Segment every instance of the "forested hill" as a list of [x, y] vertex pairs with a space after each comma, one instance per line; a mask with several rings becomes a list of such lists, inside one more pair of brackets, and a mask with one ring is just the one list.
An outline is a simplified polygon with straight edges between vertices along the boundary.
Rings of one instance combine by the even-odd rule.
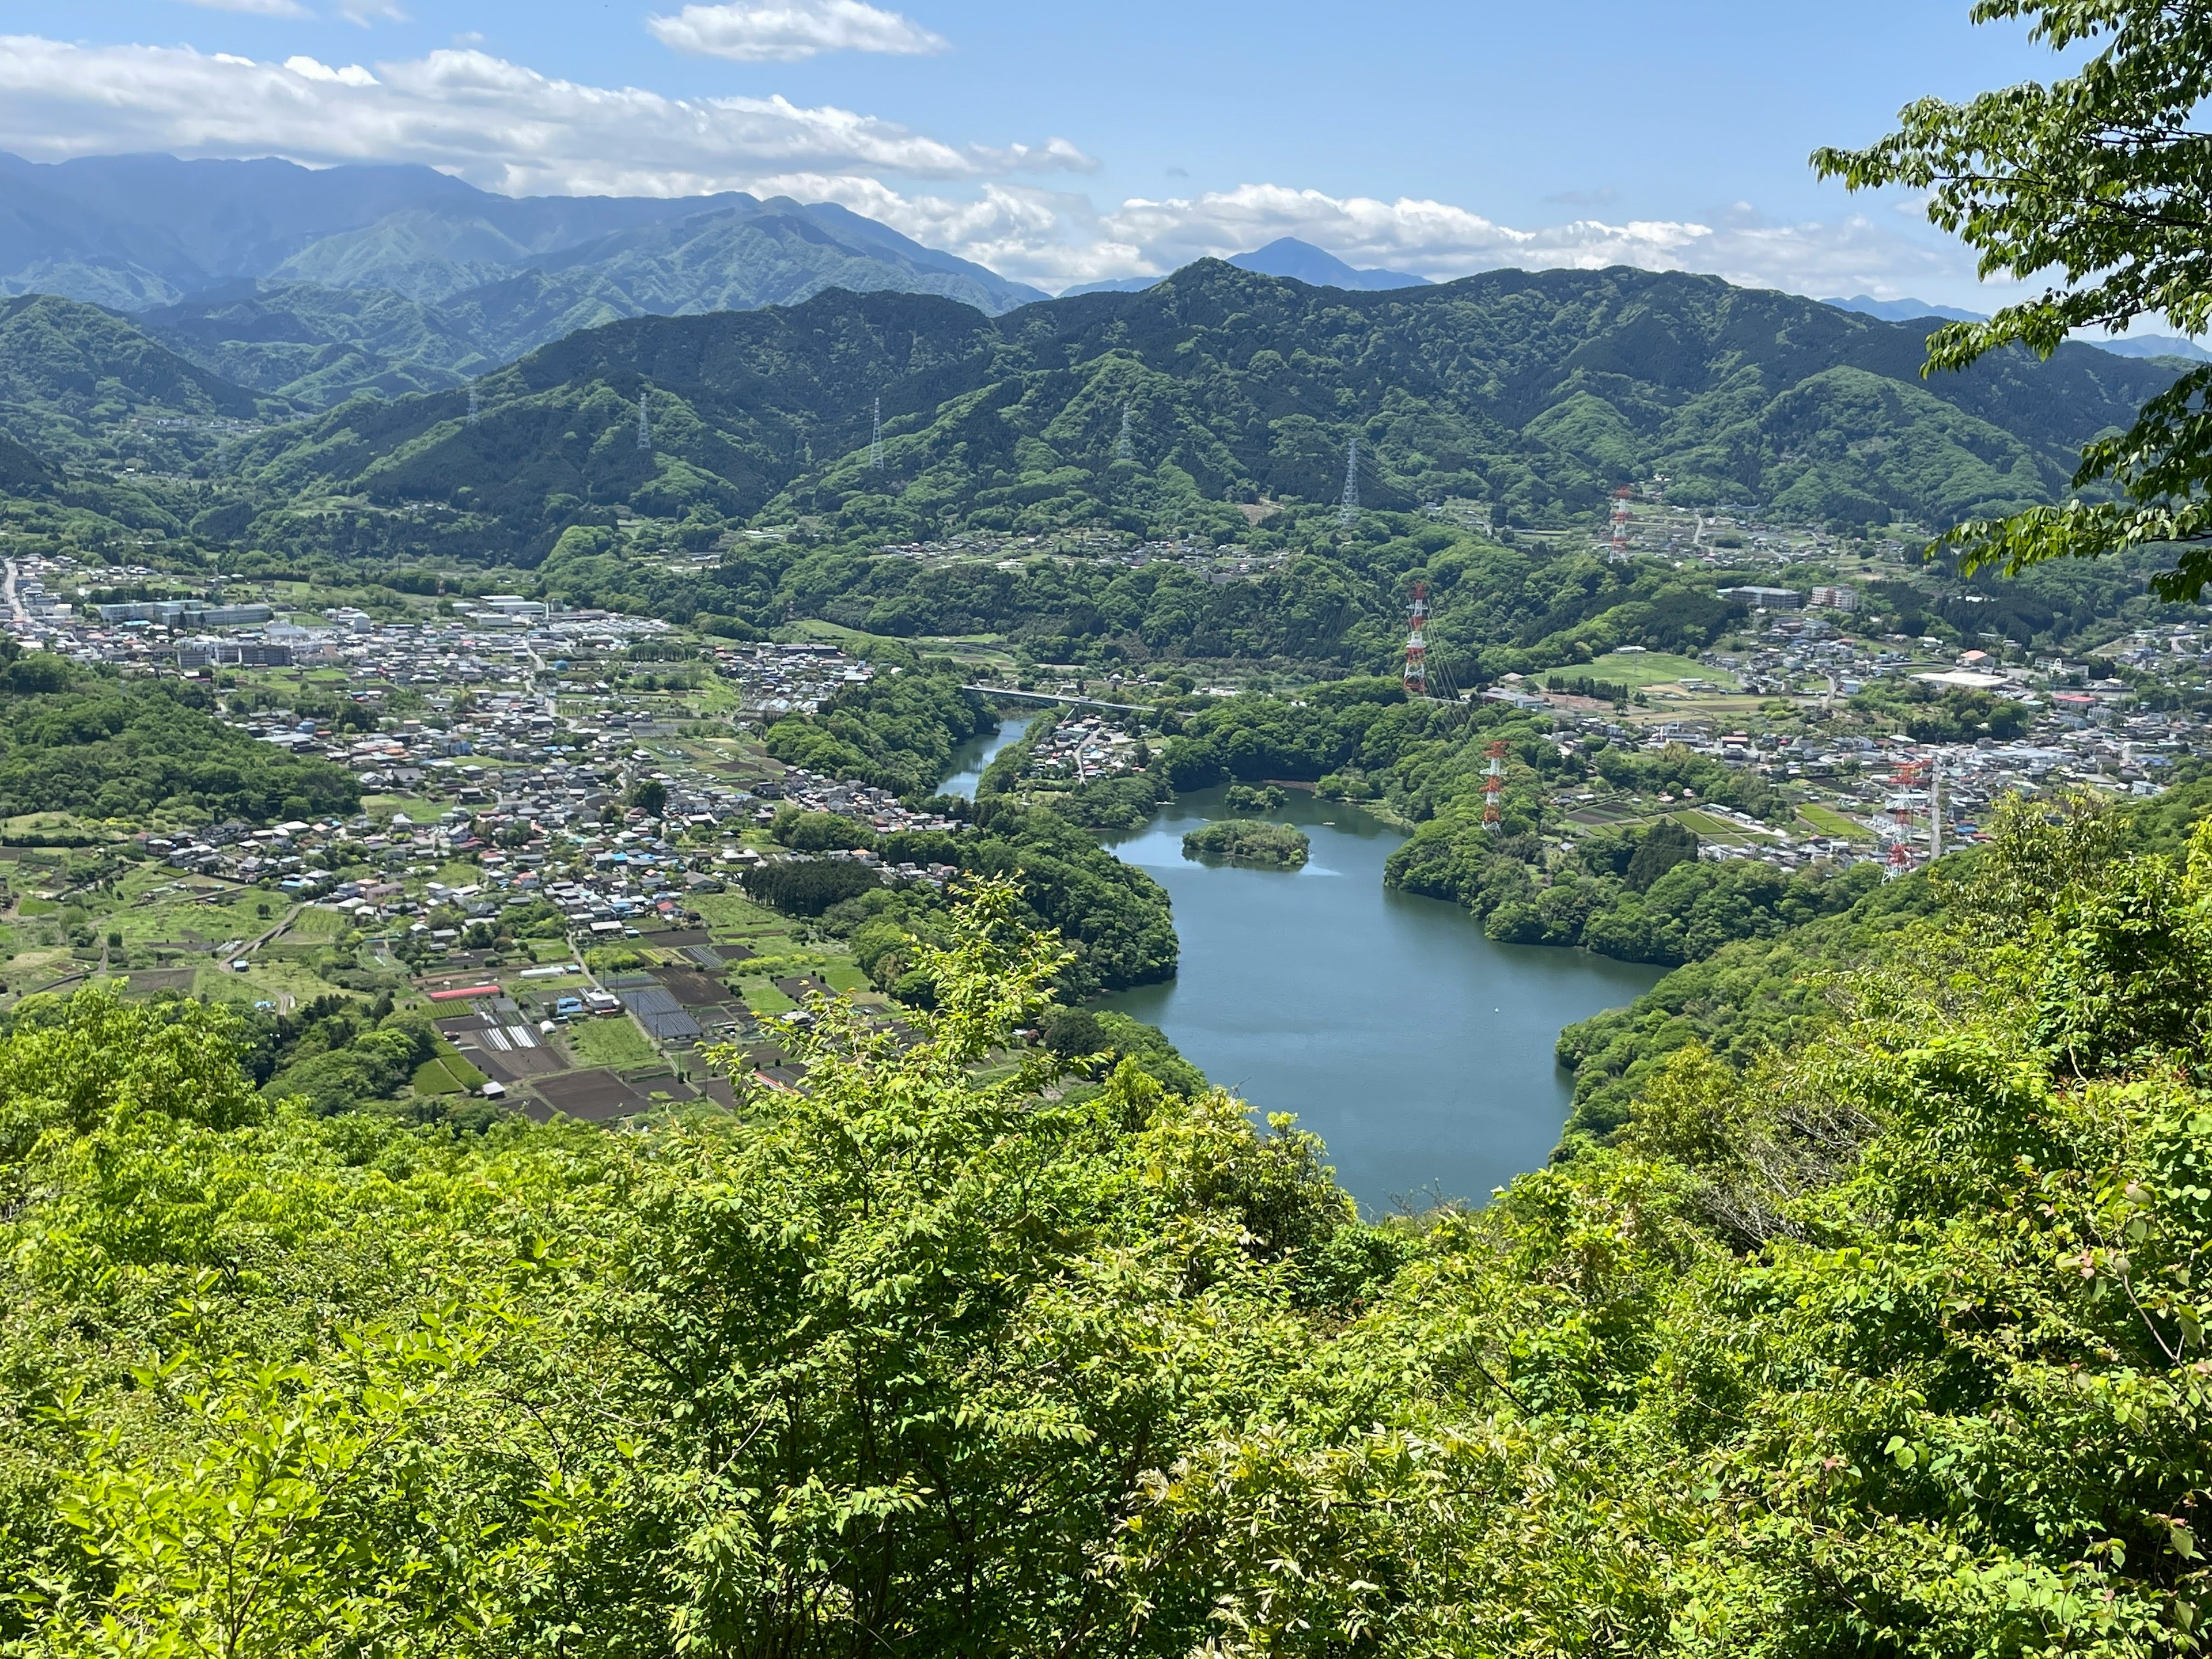
[[[629, 321], [570, 336], [482, 380], [482, 421], [470, 427], [461, 392], [347, 406], [249, 447], [246, 474], [264, 485], [461, 506], [494, 515], [514, 545], [542, 548], [581, 507], [838, 514], [849, 528], [915, 534], [955, 519], [1029, 531], [1087, 522], [1241, 526], [1228, 502], [1336, 495], [1349, 437], [1361, 435], [1364, 498], [1385, 507], [1461, 495], [1528, 520], [1592, 508], [1615, 483], [1663, 471], [1678, 501], [1754, 500], [1785, 514], [1887, 523], [1895, 511], [1935, 524], [2057, 496], [2081, 444], [2171, 382], [2172, 369], [2069, 345], [2046, 364], [2020, 353], [1923, 381], [1923, 331], [1706, 277], [1629, 270], [1490, 273], [1436, 287], [1367, 294], [1319, 289], [1207, 261], [1139, 294], [1097, 294], [1027, 306], [998, 319], [930, 295], [827, 292], [793, 309]], [[880, 397], [888, 440], [881, 473], [867, 465], [872, 411]], [[649, 394], [653, 448], [635, 441], [639, 393]]]
[[0, 301], [0, 432], [50, 459], [83, 460], [102, 458], [131, 447], [125, 433], [130, 422], [148, 417], [192, 422], [255, 420], [263, 410], [252, 393], [179, 356], [128, 321], [91, 306], [39, 294]]

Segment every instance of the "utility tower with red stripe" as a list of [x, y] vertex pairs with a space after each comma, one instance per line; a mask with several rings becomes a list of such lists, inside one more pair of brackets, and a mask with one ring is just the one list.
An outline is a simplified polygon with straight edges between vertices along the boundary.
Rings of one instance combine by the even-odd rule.
[[1429, 614], [1425, 583], [1416, 582], [1410, 610], [1410, 628], [1405, 651], [1403, 685], [1408, 699], [1425, 699], [1430, 696], [1424, 628]]
[[1633, 490], [1625, 486], [1614, 491], [1614, 503], [1612, 513], [1609, 556], [1616, 560], [1627, 558], [1629, 551], [1629, 531], [1632, 521], [1629, 503]]
[[1504, 759], [1508, 746], [1504, 739], [1497, 739], [1488, 744], [1486, 752], [1487, 759], [1485, 778], [1483, 823], [1486, 830], [1496, 831], [1500, 825], [1502, 793], [1504, 778]]

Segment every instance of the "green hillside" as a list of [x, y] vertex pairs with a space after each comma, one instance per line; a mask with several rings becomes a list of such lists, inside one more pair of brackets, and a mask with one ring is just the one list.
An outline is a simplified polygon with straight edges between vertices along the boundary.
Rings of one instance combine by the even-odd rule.
[[[483, 422], [469, 428], [459, 393], [346, 408], [249, 447], [245, 473], [262, 487], [440, 503], [492, 516], [515, 551], [543, 550], [580, 512], [623, 506], [654, 516], [826, 514], [851, 532], [902, 538], [956, 523], [1028, 532], [1089, 524], [1241, 531], [1240, 501], [1334, 499], [1351, 436], [1362, 438], [1364, 499], [1386, 509], [1449, 495], [1489, 502], [1509, 522], [1559, 521], [1594, 510], [1614, 484], [1662, 471], [1678, 501], [1756, 501], [1803, 517], [1943, 523], [2058, 495], [2082, 441], [2127, 419], [2171, 378], [2161, 367], [2069, 347], [2047, 364], [2019, 355], [1923, 383], [1920, 332], [1779, 294], [1747, 291], [1711, 278], [1633, 271], [1492, 273], [1435, 288], [1362, 295], [1317, 289], [1206, 261], [1139, 295], [1101, 294], [1026, 307], [1000, 319], [928, 295], [825, 293], [793, 309], [630, 321], [571, 336], [484, 380]], [[871, 410], [881, 398], [888, 441], [881, 475], [867, 465]], [[635, 400], [650, 387], [654, 446], [635, 443]], [[1130, 458], [1115, 459], [1126, 409]]]
[[[283, 267], [284, 280], [234, 286], [143, 312], [136, 320], [160, 343], [209, 372], [313, 410], [366, 393], [386, 398], [448, 389], [574, 332], [642, 315], [686, 315], [798, 304], [828, 289], [935, 294], [994, 314], [1036, 296], [1034, 291], [896, 238], [863, 219], [829, 230], [819, 221], [827, 210], [772, 204], [756, 210], [726, 210], [609, 234], [576, 247], [533, 258], [486, 224], [471, 228], [428, 214], [404, 215], [316, 243]], [[470, 248], [501, 258], [458, 258]]]
[[451, 388], [507, 359], [481, 341], [464, 323], [437, 307], [386, 289], [331, 288], [305, 282], [245, 286], [143, 313], [135, 320], [149, 333], [185, 359], [229, 381], [312, 409], [327, 407], [364, 392], [386, 398]]
[[228, 422], [256, 421], [261, 409], [253, 393], [179, 356], [129, 322], [92, 306], [35, 294], [0, 301], [0, 432], [52, 460], [112, 456], [162, 456], [196, 447], [193, 435]]

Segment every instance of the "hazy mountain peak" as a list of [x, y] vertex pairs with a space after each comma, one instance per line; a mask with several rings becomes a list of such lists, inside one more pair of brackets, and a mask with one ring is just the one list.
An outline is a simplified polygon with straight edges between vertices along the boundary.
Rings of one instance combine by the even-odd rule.
[[1378, 290], [1431, 285], [1427, 277], [1382, 269], [1359, 269], [1313, 245], [1294, 238], [1283, 237], [1251, 252], [1231, 256], [1226, 263], [1261, 274], [1285, 277], [1317, 286], [1360, 290]]
[[1957, 321], [1986, 321], [1986, 315], [1911, 298], [1891, 301], [1879, 301], [1865, 295], [1822, 300], [1820, 303], [1891, 322], [1906, 322], [1926, 317]]
[[[1379, 269], [1359, 269], [1315, 246], [1291, 237], [1279, 238], [1258, 249], [1229, 257], [1224, 263], [1255, 273], [1296, 280], [1316, 287], [1332, 287], [1360, 292], [1431, 286], [1429, 279], [1416, 275]], [[1145, 291], [1168, 279], [1166, 276], [1109, 279], [1070, 287], [1060, 295], [1064, 298], [1104, 292], [1133, 293]]]

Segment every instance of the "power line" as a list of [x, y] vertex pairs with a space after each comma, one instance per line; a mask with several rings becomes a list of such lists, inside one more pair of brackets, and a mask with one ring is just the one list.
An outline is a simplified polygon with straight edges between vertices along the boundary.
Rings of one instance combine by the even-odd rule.
[[1358, 438], [1356, 432], [1349, 441], [1346, 478], [1339, 515], [1340, 524], [1348, 526], [1356, 522], [1360, 512], [1360, 502], [1358, 477]]
[[652, 447], [649, 429], [647, 408], [648, 389], [641, 386], [638, 407], [637, 448], [641, 451], [650, 451]]
[[478, 424], [481, 414], [479, 389], [473, 380], [469, 386], [466, 424], [471, 428]]
[[1132, 428], [1133, 405], [1126, 401], [1122, 408], [1121, 426], [1114, 458], [1118, 462], [1133, 461], [1133, 446]]
[[880, 397], [874, 399], [872, 434], [869, 464], [871, 470], [881, 471], [883, 465], [883, 441]]

